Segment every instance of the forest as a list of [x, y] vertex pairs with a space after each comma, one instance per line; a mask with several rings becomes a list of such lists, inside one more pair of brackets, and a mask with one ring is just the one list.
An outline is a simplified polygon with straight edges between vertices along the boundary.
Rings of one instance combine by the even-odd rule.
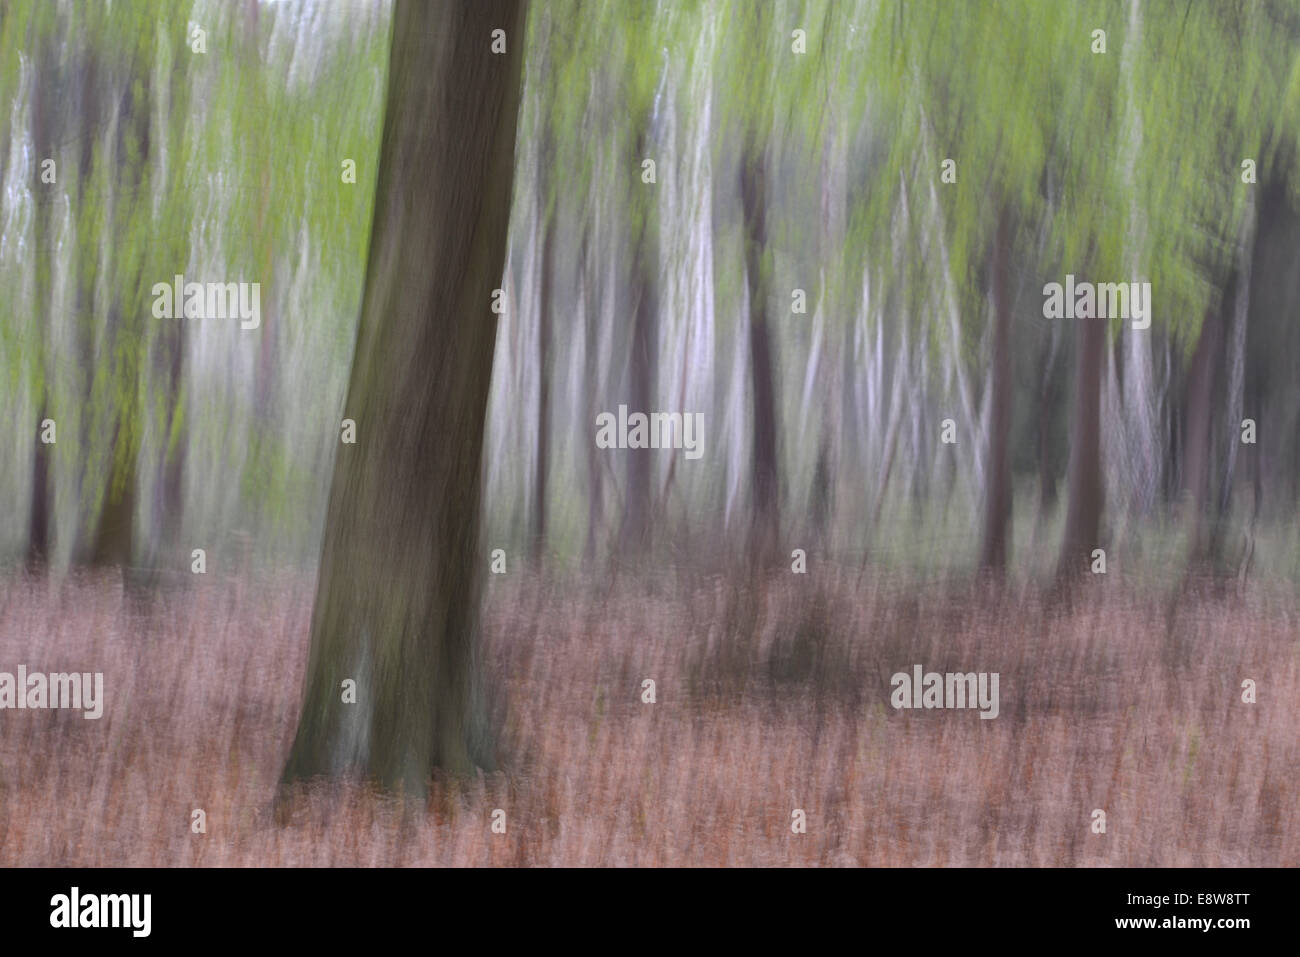
[[[0, 673], [0, 864], [765, 866], [1295, 866], [1300, 860], [1300, 210], [1300, 0], [280, 0], [0, 0]], [[95, 690], [102, 718], [69, 707], [70, 674]], [[17, 671], [50, 680], [35, 705]]]

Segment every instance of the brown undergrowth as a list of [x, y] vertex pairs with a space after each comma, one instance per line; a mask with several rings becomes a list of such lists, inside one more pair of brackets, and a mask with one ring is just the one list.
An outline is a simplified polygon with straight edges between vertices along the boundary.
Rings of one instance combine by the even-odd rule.
[[[102, 671], [107, 705], [98, 722], [71, 711], [0, 710], [0, 865], [839, 865], [1294, 866], [1300, 863], [1300, 734], [1300, 612], [1293, 592], [1259, 587], [1244, 595], [1183, 597], [1172, 618], [1152, 595], [1116, 579], [1062, 610], [1021, 595], [968, 585], [914, 586], [865, 570], [820, 568], [815, 576], [778, 575], [756, 587], [683, 570], [652, 581], [623, 579], [614, 587], [517, 575], [491, 581], [486, 593], [484, 656], [505, 770], [469, 780], [437, 780], [427, 802], [404, 802], [357, 784], [329, 785], [299, 798], [282, 827], [269, 809], [299, 707], [314, 579], [299, 574], [258, 580], [213, 578], [134, 596], [112, 575], [76, 577], [60, 585], [17, 575], [0, 584], [0, 670]], [[1000, 673], [1000, 715], [983, 721], [974, 710], [893, 710], [889, 676], [917, 664], [928, 670]], [[1258, 685], [1258, 703], [1242, 703], [1240, 683], [1249, 677]], [[807, 813], [807, 834], [790, 832], [794, 809]], [[1107, 812], [1106, 834], [1089, 829], [1096, 807]], [[495, 808], [506, 812], [506, 834], [489, 829]], [[206, 834], [190, 829], [196, 807], [206, 814]], [[655, 681], [655, 704], [641, 701], [646, 679]]]

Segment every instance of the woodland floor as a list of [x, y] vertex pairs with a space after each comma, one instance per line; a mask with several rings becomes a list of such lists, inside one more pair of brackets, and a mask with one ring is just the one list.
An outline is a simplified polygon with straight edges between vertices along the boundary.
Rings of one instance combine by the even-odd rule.
[[[19, 576], [0, 582], [0, 671], [103, 671], [106, 703], [102, 720], [85, 720], [79, 711], [0, 710], [0, 865], [838, 865], [1295, 866], [1300, 864], [1300, 607], [1294, 590], [1254, 587], [1242, 595], [1197, 588], [1170, 600], [1118, 580], [1085, 593], [1069, 611], [1051, 610], [1030, 595], [991, 597], [977, 586], [909, 587], [854, 568], [775, 578], [757, 589], [698, 574], [593, 587], [512, 576], [487, 583], [484, 649], [505, 769], [470, 780], [438, 780], [428, 801], [402, 803], [358, 785], [332, 785], [299, 799], [287, 824], [276, 824], [269, 807], [299, 709], [314, 578], [220, 579], [129, 597], [117, 575], [79, 577], [58, 586]], [[976, 711], [896, 711], [889, 706], [889, 675], [920, 663], [928, 670], [1000, 672], [1000, 716], [982, 721]], [[1258, 683], [1258, 703], [1240, 701], [1245, 677]], [[507, 811], [506, 834], [489, 829], [494, 808]], [[807, 812], [807, 833], [790, 832], [795, 807]], [[1106, 811], [1106, 834], [1090, 832], [1094, 808]], [[193, 809], [206, 812], [206, 834], [191, 833]], [[645, 678], [656, 681], [656, 703], [640, 701]]]

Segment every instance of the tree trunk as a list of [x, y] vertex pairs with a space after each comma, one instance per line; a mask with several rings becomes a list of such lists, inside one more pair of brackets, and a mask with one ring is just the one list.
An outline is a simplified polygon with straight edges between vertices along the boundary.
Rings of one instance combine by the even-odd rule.
[[[593, 231], [600, 237], [599, 226], [588, 223], [583, 226], [583, 237], [579, 252], [579, 291], [584, 319], [583, 381], [588, 383], [586, 411], [586, 421], [589, 427], [595, 422], [599, 404], [596, 397], [604, 395], [604, 383], [600, 374], [599, 349], [602, 310], [604, 293], [598, 298], [595, 292], [592, 265], [588, 257], [590, 238]], [[597, 535], [604, 513], [602, 473], [603, 465], [602, 454], [593, 441], [586, 444], [588, 516], [584, 555], [584, 564], [589, 567], [594, 564], [597, 552]]]
[[768, 306], [769, 282], [764, 270], [764, 256], [767, 246], [766, 213], [766, 155], [751, 147], [747, 149], [740, 173], [745, 235], [745, 262], [750, 307], [749, 340], [753, 398], [753, 526], [755, 554], [763, 557], [776, 545], [779, 526], [775, 383], [774, 361], [768, 324]]
[[1182, 491], [1191, 499], [1185, 505], [1190, 511], [1185, 521], [1190, 530], [1192, 562], [1200, 563], [1208, 556], [1207, 512], [1209, 508], [1211, 431], [1213, 410], [1211, 404], [1216, 367], [1221, 348], [1222, 322], [1218, 308], [1211, 307], [1206, 314], [1189, 368], [1187, 384]]
[[1245, 400], [1245, 384], [1247, 325], [1250, 309], [1253, 258], [1256, 245], [1256, 210], [1251, 206], [1248, 210], [1237, 252], [1235, 279], [1235, 294], [1231, 300], [1225, 298], [1225, 310], [1231, 302], [1230, 326], [1225, 349], [1227, 383], [1226, 446], [1226, 464], [1218, 507], [1220, 523], [1227, 518], [1230, 510], [1238, 452], [1241, 447], [1240, 430]]
[[1040, 382], [1038, 393], [1037, 432], [1038, 463], [1040, 495], [1039, 500], [1039, 513], [1040, 519], [1055, 505], [1057, 496], [1056, 470], [1052, 452], [1052, 423], [1058, 389], [1055, 372], [1059, 327], [1054, 325], [1045, 337], [1039, 355]]
[[[821, 270], [819, 317], [824, 338], [815, 372], [820, 380], [821, 392], [819, 438], [811, 492], [811, 507], [813, 527], [818, 544], [824, 549], [829, 545], [835, 510], [835, 495], [840, 453], [840, 432], [844, 402], [842, 363], [837, 360], [837, 350], [848, 350], [842, 330], [848, 327], [839, 314], [841, 284], [837, 276], [838, 270], [830, 270], [831, 278], [828, 283], [827, 269]], [[821, 176], [821, 228], [819, 232], [819, 263], [833, 263], [840, 259], [845, 239], [845, 170], [847, 159], [847, 145], [844, 137], [832, 131], [822, 153]]]
[[[86, 292], [92, 324], [103, 314], [103, 333], [87, 330], [88, 350], [98, 349], [97, 362], [110, 364], [113, 385], [112, 438], [104, 481], [103, 498], [89, 549], [90, 564], [126, 568], [131, 565], [136, 545], [135, 510], [139, 469], [140, 435], [135, 423], [142, 413], [139, 399], [144, 351], [135, 344], [144, 340], [138, 304], [125, 302], [120, 291], [110, 288], [106, 302], [95, 292]], [[109, 190], [104, 202], [109, 230], [132, 220], [132, 210], [149, 199], [142, 197], [151, 146], [150, 80], [118, 75], [98, 61], [89, 51], [82, 73], [82, 168], [78, 188], [85, 188], [95, 174], [96, 127], [104, 111], [104, 102], [118, 101], [121, 109], [98, 162], [107, 166], [104, 178]], [[142, 261], [116, 260], [114, 246], [102, 244], [94, 271], [118, 277], [126, 291], [141, 288]], [[94, 290], [98, 285], [92, 273], [79, 282], [79, 300], [83, 289]], [[139, 166], [123, 161], [129, 149], [135, 149]], [[98, 401], [91, 377], [88, 399]], [[143, 60], [152, 64], [151, 47]], [[92, 417], [84, 427], [98, 428]]]
[[163, 454], [160, 528], [162, 541], [170, 545], [177, 545], [176, 534], [182, 519], [184, 500], [183, 484], [185, 468], [185, 444], [178, 432], [186, 423], [188, 415], [183, 402], [185, 358], [185, 325], [179, 322], [165, 332], [167, 362], [167, 431], [163, 445]]
[[[41, 423], [50, 415], [49, 369], [46, 359], [46, 339], [43, 323], [38, 322], [34, 364], [36, 373], [39, 416], [30, 426], [30, 434], [34, 440], [32, 470], [32, 495], [29, 515], [26, 566], [33, 571], [41, 567], [47, 558], [50, 542], [51, 497], [50, 492], [50, 448], [40, 440]], [[31, 106], [33, 147], [37, 164], [51, 156], [53, 101], [57, 99], [54, 51], [49, 40], [42, 40], [34, 56], [35, 74]], [[51, 307], [53, 300], [53, 224], [54, 191], [45, 185], [47, 192], [39, 193], [34, 204], [34, 229], [36, 305], [43, 311]]]
[[1012, 490], [1008, 449], [1010, 437], [1012, 396], [1011, 307], [1008, 283], [1008, 265], [1011, 237], [1010, 211], [1004, 207], [1000, 213], [994, 245], [991, 273], [994, 315], [993, 319], [991, 399], [988, 440], [988, 482], [985, 503], [981, 567], [999, 573], [1005, 570], [1007, 558], [1007, 534], [1010, 517]]
[[[495, 765], [477, 673], [478, 593], [481, 577], [478, 531], [482, 448], [496, 327], [490, 304], [502, 277], [511, 199], [524, 21], [520, 0], [489, 0], [464, 5], [398, 0], [393, 11], [392, 48], [371, 243], [358, 335], [344, 414], [357, 422], [357, 444], [338, 448], [323, 543], [303, 709], [282, 781], [356, 772], [387, 787], [424, 793], [434, 766], [458, 772]], [[505, 29], [508, 53], [490, 53], [491, 30]], [[342, 703], [345, 680], [355, 680], [355, 703]]]
[[1068, 472], [1068, 504], [1058, 571], [1059, 578], [1072, 577], [1090, 567], [1091, 551], [1097, 547], [1104, 496], [1101, 478], [1100, 443], [1100, 393], [1101, 373], [1106, 337], [1106, 321], [1098, 318], [1076, 318], [1076, 364]]
[[[124, 429], [120, 421], [114, 431], [112, 448], [114, 455], [109, 467], [109, 480], [104, 503], [99, 515], [89, 557], [92, 565], [125, 567], [130, 565], [134, 549], [134, 518], [137, 470], [136, 443], [123, 434]], [[116, 459], [121, 453], [122, 461]]]
[[33, 487], [29, 518], [26, 564], [29, 570], [35, 571], [43, 565], [48, 556], [50, 533], [49, 527], [50, 505], [49, 487], [50, 477], [49, 447], [39, 439], [40, 424], [48, 417], [47, 401], [43, 399], [40, 413], [32, 433], [37, 436], [34, 449], [32, 475]]
[[[541, 279], [538, 321], [538, 370], [539, 382], [537, 420], [537, 454], [533, 508], [532, 553], [535, 560], [541, 556], [546, 536], [548, 462], [549, 454], [550, 384], [549, 378], [554, 277], [555, 213], [543, 195], [541, 202], [544, 216], [541, 264]], [[550, 164], [550, 150], [544, 150], [541, 154], [543, 164]], [[544, 173], [541, 182], [547, 182]]]
[[[547, 533], [547, 502], [551, 392], [550, 374], [555, 280], [555, 241], [558, 213], [558, 200], [551, 174], [555, 164], [555, 139], [551, 124], [544, 119], [539, 125], [536, 167], [536, 199], [541, 239], [540, 283], [538, 307], [538, 398], [536, 420], [536, 454], [530, 551], [535, 563], [542, 558]], [[546, 17], [547, 27], [536, 40], [539, 53], [535, 65], [529, 64], [539, 91], [535, 96], [541, 111], [554, 109], [558, 101], [555, 68], [551, 61], [551, 50], [555, 40], [551, 17]], [[526, 77], [523, 81], [526, 87], [530, 81]]]
[[[657, 202], [654, 193], [640, 198], [641, 232], [632, 257], [635, 310], [630, 362], [630, 412], [639, 412], [649, 415], [652, 410], [654, 386], [657, 380], [658, 356], [656, 326], [658, 317], [659, 249]], [[627, 498], [622, 537], [624, 549], [644, 549], [650, 546], [654, 504], [652, 498], [651, 466], [655, 458], [645, 449], [629, 449], [623, 452], [627, 466]], [[635, 166], [639, 166], [649, 147], [649, 137], [644, 128], [637, 138]]]

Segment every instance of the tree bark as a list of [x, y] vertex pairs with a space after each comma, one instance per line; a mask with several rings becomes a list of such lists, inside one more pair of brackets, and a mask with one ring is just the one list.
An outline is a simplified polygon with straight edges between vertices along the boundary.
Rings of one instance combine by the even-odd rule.
[[991, 398], [988, 441], [988, 482], [985, 503], [981, 567], [996, 572], [1004, 572], [1007, 559], [1007, 531], [1010, 518], [1012, 492], [1008, 450], [1010, 437], [1012, 397], [1012, 366], [1010, 337], [1011, 307], [1008, 283], [1008, 263], [1011, 239], [1010, 211], [1004, 207], [999, 216], [991, 272], [994, 318], [992, 341], [992, 363]]
[[1225, 312], [1231, 306], [1225, 353], [1227, 382], [1226, 449], [1226, 462], [1218, 508], [1220, 520], [1226, 519], [1230, 510], [1238, 452], [1241, 447], [1240, 430], [1245, 400], [1246, 351], [1254, 253], [1256, 246], [1256, 214], [1253, 205], [1248, 210], [1238, 247], [1235, 276], [1235, 294], [1230, 301], [1225, 297]]
[[1210, 473], [1212, 410], [1211, 403], [1217, 363], [1222, 347], [1223, 324], [1218, 308], [1211, 307], [1206, 314], [1189, 368], [1187, 384], [1182, 490], [1190, 499], [1186, 506], [1191, 510], [1185, 521], [1191, 532], [1191, 559], [1199, 563], [1208, 556], [1209, 539], [1206, 522], [1211, 488]]
[[[136, 494], [137, 464], [136, 442], [123, 434], [125, 430], [120, 422], [115, 428], [112, 449], [116, 455], [109, 465], [109, 477], [105, 500], [99, 515], [89, 555], [90, 564], [105, 567], [113, 566], [124, 567], [130, 565], [134, 551], [134, 517]], [[119, 463], [116, 456], [121, 448], [125, 450]]]
[[167, 395], [166, 434], [163, 447], [160, 529], [162, 533], [162, 540], [172, 545], [176, 544], [176, 532], [181, 521], [184, 502], [185, 444], [179, 437], [178, 430], [185, 425], [188, 415], [183, 404], [185, 360], [185, 325], [179, 322], [164, 333], [165, 353], [168, 366], [166, 371]]
[[[641, 221], [640, 235], [632, 256], [635, 309], [630, 361], [630, 412], [642, 412], [648, 416], [653, 409], [653, 392], [658, 376], [658, 343], [657, 334], [660, 243], [656, 197], [652, 193], [641, 198], [639, 206]], [[624, 450], [627, 469], [627, 500], [621, 536], [625, 550], [631, 555], [650, 546], [654, 504], [652, 496], [651, 467], [654, 458], [644, 450]], [[648, 155], [649, 137], [644, 127], [636, 141], [635, 167]]]
[[766, 211], [767, 153], [750, 145], [740, 170], [745, 234], [745, 259], [750, 309], [749, 344], [753, 397], [753, 532], [757, 555], [765, 555], [767, 550], [775, 547], [779, 530], [777, 440], [774, 358], [768, 326], [768, 306], [769, 282], [764, 270], [764, 254], [767, 247]]
[[[596, 232], [598, 243], [600, 234], [598, 220], [596, 225], [585, 223], [579, 251], [579, 291], [584, 319], [585, 336], [583, 358], [584, 381], [588, 384], [585, 421], [590, 425], [594, 424], [598, 409], [597, 396], [605, 394], [604, 383], [601, 376], [598, 350], [600, 341], [602, 307], [605, 295], [597, 297], [592, 265], [588, 257], [591, 233]], [[588, 568], [594, 564], [597, 553], [597, 533], [600, 528], [604, 512], [601, 452], [592, 441], [586, 445], [588, 516], [584, 554], [584, 563]]]
[[1101, 477], [1100, 434], [1100, 382], [1106, 335], [1106, 321], [1098, 318], [1076, 318], [1076, 364], [1068, 472], [1068, 504], [1058, 571], [1059, 578], [1072, 577], [1090, 567], [1091, 551], [1097, 547], [1104, 496]]
[[[50, 541], [50, 457], [47, 445], [41, 441], [38, 434], [34, 448], [32, 476], [33, 488], [29, 515], [27, 549], [25, 562], [29, 571], [38, 571], [47, 560]], [[48, 416], [47, 400], [43, 398], [41, 408], [33, 433], [40, 432], [40, 425]]]
[[[541, 201], [544, 220], [542, 246], [538, 341], [538, 366], [537, 453], [533, 507], [532, 554], [535, 559], [540, 558], [543, 551], [546, 535], [550, 404], [550, 383], [549, 379], [554, 278], [555, 213], [544, 195]], [[544, 149], [541, 155], [543, 164], [551, 163], [549, 149]], [[542, 184], [548, 178], [543, 173]]]
[[1039, 512], [1040, 518], [1055, 505], [1057, 497], [1056, 467], [1053, 461], [1051, 437], [1053, 416], [1058, 390], [1055, 373], [1059, 327], [1054, 325], [1044, 339], [1039, 355], [1040, 382], [1038, 391], [1037, 438], [1039, 482]]
[[[37, 339], [35, 364], [38, 387], [37, 398], [39, 411], [37, 420], [30, 426], [34, 442], [32, 468], [32, 495], [29, 514], [26, 565], [32, 571], [39, 569], [47, 559], [50, 542], [51, 497], [50, 448], [40, 440], [40, 425], [50, 414], [49, 368], [46, 359], [46, 337], [43, 323], [35, 324]], [[53, 101], [57, 99], [54, 49], [49, 39], [42, 39], [34, 56], [35, 76], [32, 92], [32, 141], [37, 164], [51, 156]], [[38, 195], [34, 204], [36, 303], [41, 310], [50, 309], [53, 299], [53, 190]]]
[[[530, 551], [534, 561], [539, 561], [543, 554], [547, 532], [547, 499], [549, 459], [549, 429], [551, 398], [550, 374], [555, 280], [555, 241], [558, 213], [558, 198], [551, 174], [555, 164], [555, 139], [551, 123], [543, 119], [540, 125], [537, 152], [537, 205], [541, 235], [540, 283], [538, 309], [538, 398], [536, 424], [536, 454]], [[554, 28], [548, 23], [544, 39], [539, 40], [539, 55], [534, 72], [542, 93], [537, 97], [541, 110], [553, 110], [557, 103], [557, 86], [554, 66], [551, 61], [551, 48], [554, 42]]]
[[[424, 793], [434, 766], [458, 772], [496, 765], [477, 671], [478, 603], [482, 559], [478, 545], [481, 458], [496, 327], [490, 304], [502, 277], [511, 199], [524, 22], [520, 0], [485, 0], [468, 4], [398, 0], [393, 11], [392, 46], [369, 261], [345, 413], [357, 423], [357, 444], [338, 448], [324, 537], [303, 709], [281, 783], [323, 775], [358, 774], [390, 788]], [[507, 53], [490, 53], [491, 31], [506, 31]], [[344, 680], [355, 680], [356, 704], [342, 703]]]

